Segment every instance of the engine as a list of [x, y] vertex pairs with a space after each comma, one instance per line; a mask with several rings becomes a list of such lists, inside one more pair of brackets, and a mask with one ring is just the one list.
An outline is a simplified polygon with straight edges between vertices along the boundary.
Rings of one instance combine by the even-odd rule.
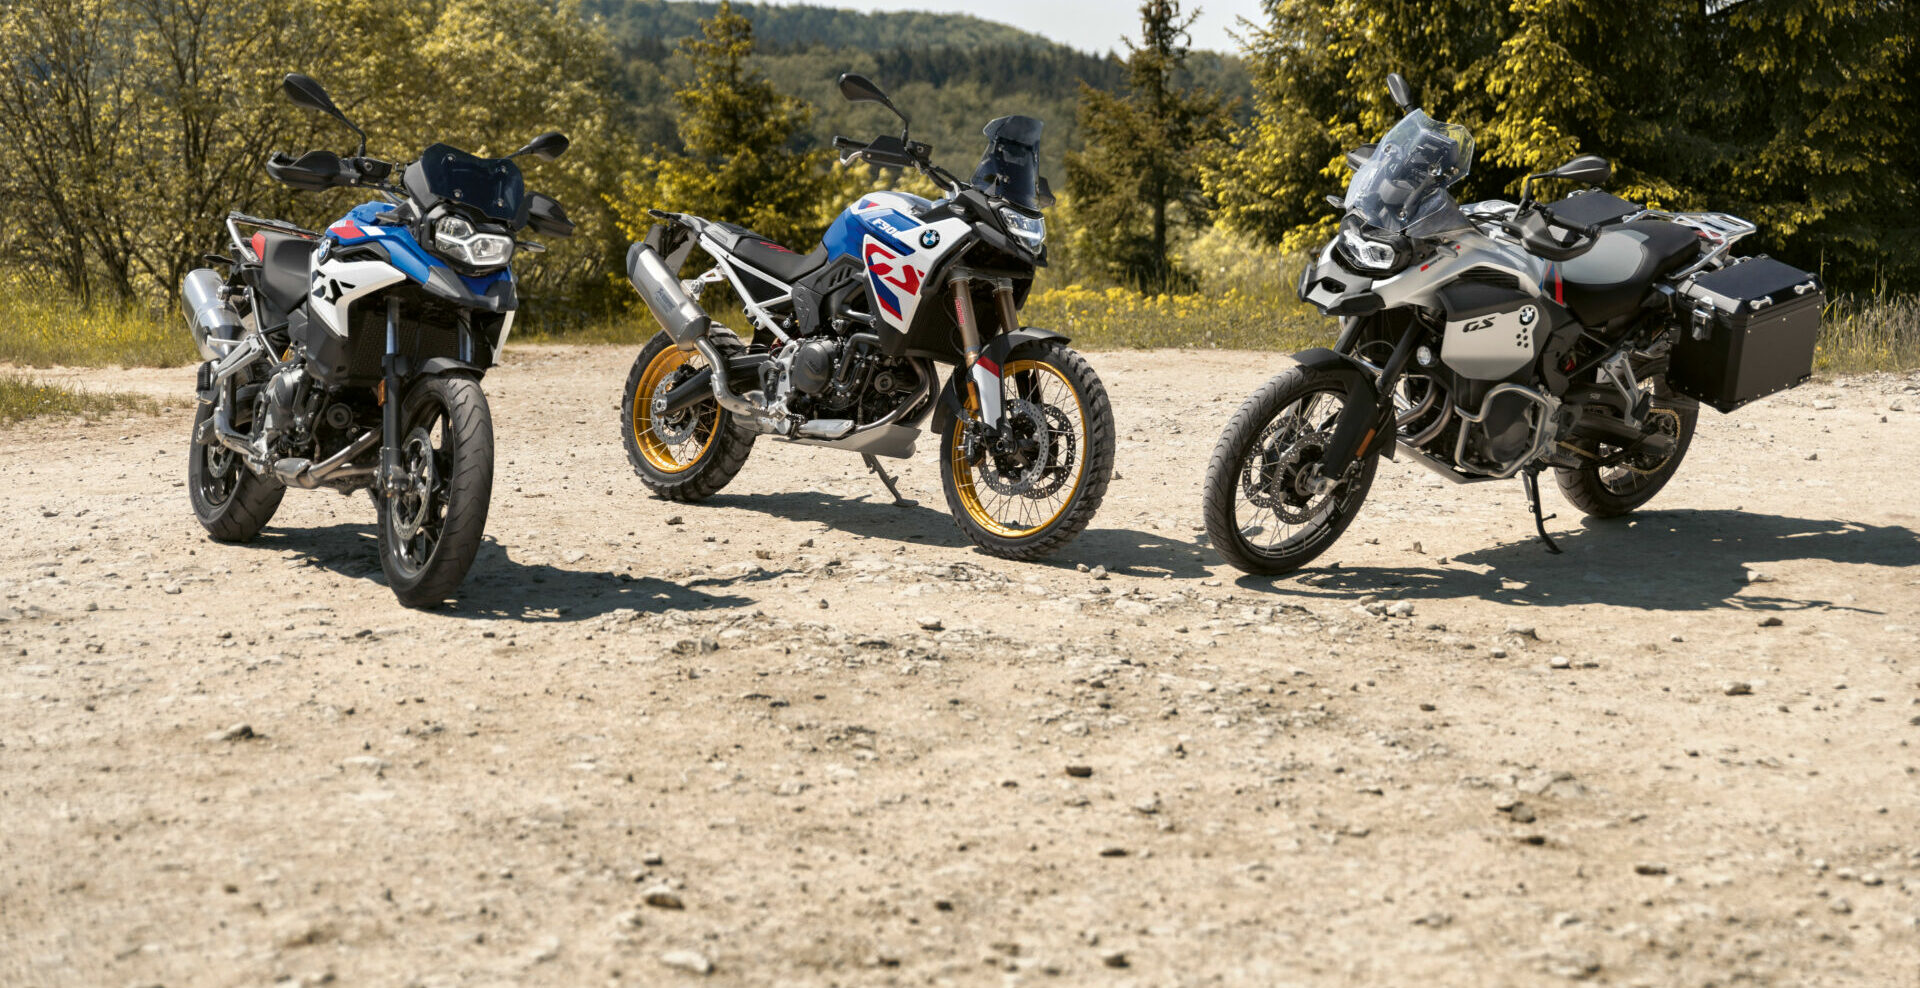
[[790, 412], [816, 418], [841, 418], [864, 424], [879, 420], [912, 396], [920, 382], [920, 373], [910, 360], [883, 355], [874, 334], [857, 333], [845, 338], [818, 336], [789, 343], [763, 367], [763, 387]]

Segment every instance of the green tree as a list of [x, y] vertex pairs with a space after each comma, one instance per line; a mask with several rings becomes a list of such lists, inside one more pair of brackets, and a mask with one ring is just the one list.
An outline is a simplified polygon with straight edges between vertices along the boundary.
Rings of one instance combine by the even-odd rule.
[[1232, 126], [1231, 110], [1223, 97], [1210, 90], [1179, 86], [1179, 76], [1189, 56], [1189, 29], [1198, 12], [1183, 16], [1177, 0], [1147, 0], [1141, 6], [1141, 41], [1128, 41], [1127, 88], [1123, 93], [1109, 93], [1081, 84], [1078, 120], [1086, 149], [1066, 156], [1068, 187], [1079, 223], [1080, 240], [1071, 247], [1084, 264], [1097, 260], [1116, 278], [1153, 289], [1173, 288], [1190, 280], [1173, 262], [1169, 254], [1179, 234], [1207, 225], [1210, 209], [1202, 188], [1199, 154], [1225, 139]]
[[673, 97], [679, 109], [677, 129], [685, 153], [677, 155], [657, 147], [624, 185], [613, 205], [628, 236], [639, 239], [654, 222], [647, 214], [649, 208], [661, 208], [743, 225], [796, 249], [807, 249], [816, 242], [848, 195], [836, 195], [849, 185], [847, 174], [832, 172], [832, 152], [795, 150], [812, 114], [809, 104], [780, 92], [751, 66], [754, 45], [752, 24], [723, 1], [712, 18], [702, 22], [702, 36], [684, 41], [679, 52], [692, 64], [693, 81]]

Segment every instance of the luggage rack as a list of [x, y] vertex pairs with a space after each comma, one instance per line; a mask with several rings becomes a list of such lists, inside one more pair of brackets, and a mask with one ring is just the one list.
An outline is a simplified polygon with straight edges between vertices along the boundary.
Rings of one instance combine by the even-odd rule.
[[1735, 242], [1755, 232], [1758, 227], [1751, 222], [1730, 214], [1715, 212], [1672, 212], [1648, 209], [1635, 218], [1650, 218], [1663, 220], [1693, 229], [1706, 241], [1710, 249], [1692, 264], [1670, 276], [1675, 281], [1689, 277], [1701, 271], [1724, 256]]

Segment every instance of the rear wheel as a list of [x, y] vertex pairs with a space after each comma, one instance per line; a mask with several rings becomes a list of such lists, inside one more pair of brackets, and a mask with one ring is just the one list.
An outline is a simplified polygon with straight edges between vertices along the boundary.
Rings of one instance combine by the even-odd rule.
[[403, 606], [434, 607], [450, 597], [466, 575], [479, 548], [489, 510], [494, 454], [490, 412], [478, 381], [465, 377], [427, 377], [416, 382], [407, 392], [400, 415], [400, 437], [385, 437], [397, 445], [393, 493], [377, 495], [382, 565], [391, 588]]
[[629, 461], [644, 484], [659, 497], [682, 502], [695, 502], [711, 496], [724, 488], [743, 467], [757, 435], [739, 425], [710, 397], [678, 413], [655, 413], [653, 404], [708, 365], [701, 354], [678, 349], [663, 331], [648, 342], [634, 362], [624, 389], [621, 409], [624, 443]]
[[[246, 542], [256, 538], [273, 517], [285, 493], [285, 487], [276, 480], [255, 475], [234, 451], [214, 440], [204, 444], [190, 443], [187, 485], [192, 506], [197, 519], [215, 540], [223, 542]], [[194, 423], [195, 435], [213, 413], [214, 405], [199, 404]]]
[[1653, 498], [1674, 475], [1690, 445], [1698, 417], [1698, 403], [1671, 393], [1661, 378], [1655, 382], [1654, 394], [1645, 424], [1648, 431], [1663, 434], [1673, 441], [1667, 454], [1629, 453], [1625, 447], [1589, 440], [1571, 444], [1577, 455], [1589, 462], [1578, 468], [1556, 468], [1555, 475], [1559, 488], [1568, 501], [1591, 517], [1616, 517], [1631, 512]]
[[1006, 436], [988, 435], [957, 417], [942, 438], [942, 481], [949, 507], [963, 532], [979, 547], [997, 557], [1025, 560], [1040, 558], [1062, 547], [1086, 527], [1100, 505], [1112, 473], [1115, 441], [1111, 407], [1103, 385], [1081, 354], [1055, 342], [1028, 343], [1014, 349], [1002, 369], [1005, 419], [1010, 427]]
[[1338, 483], [1327, 482], [1318, 466], [1348, 400], [1353, 376], [1335, 371], [1296, 366], [1274, 377], [1243, 404], [1226, 428], [1211, 457], [1204, 487], [1204, 522], [1213, 548], [1232, 566], [1252, 574], [1281, 575], [1300, 568], [1331, 547], [1355, 517], [1370, 488], [1379, 457], [1367, 454], [1357, 473]]

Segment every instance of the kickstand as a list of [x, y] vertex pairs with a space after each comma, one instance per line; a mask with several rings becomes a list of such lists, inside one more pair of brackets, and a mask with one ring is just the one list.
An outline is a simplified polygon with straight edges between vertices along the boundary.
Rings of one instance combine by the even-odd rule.
[[876, 457], [870, 454], [863, 454], [863, 460], [870, 471], [878, 475], [879, 479], [893, 497], [895, 506], [902, 507], [912, 507], [918, 505], [919, 501], [903, 498], [900, 494], [894, 478], [886, 472]]
[[1549, 514], [1543, 517], [1539, 489], [1537, 468], [1524, 471], [1523, 480], [1537, 532], [1541, 540], [1545, 543], [1550, 554], [1559, 554], [1563, 552], [1546, 530], [1544, 522], [1558, 516]]

